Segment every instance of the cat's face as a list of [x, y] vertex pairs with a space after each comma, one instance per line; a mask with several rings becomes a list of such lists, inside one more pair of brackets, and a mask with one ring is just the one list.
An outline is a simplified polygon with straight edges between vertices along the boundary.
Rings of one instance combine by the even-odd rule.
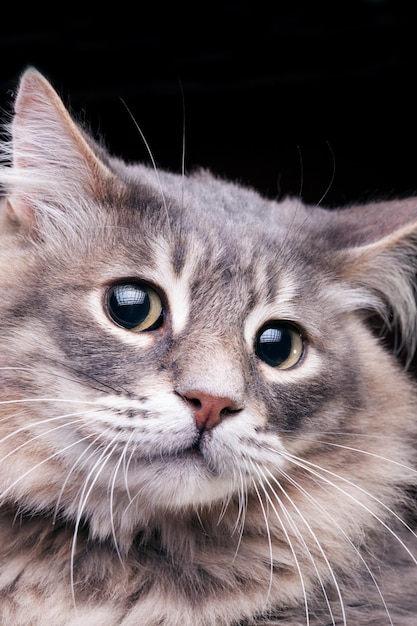
[[[394, 466], [395, 459], [410, 463], [411, 452], [400, 437], [409, 427], [409, 415], [398, 406], [398, 398], [412, 403], [411, 387], [363, 321], [363, 309], [382, 311], [384, 304], [377, 284], [386, 277], [385, 294], [396, 289], [398, 278], [386, 276], [386, 267], [392, 267], [395, 246], [402, 250], [413, 211], [405, 207], [397, 236], [368, 235], [369, 222], [357, 229], [360, 211], [339, 219], [320, 209], [306, 209], [296, 200], [280, 204], [261, 200], [254, 192], [218, 181], [203, 173], [190, 179], [98, 157], [64, 111], [54, 92], [35, 74], [30, 74], [21, 89], [14, 126], [16, 180], [10, 174], [10, 196], [3, 213], [3, 244], [0, 253], [0, 301], [2, 434], [1, 458], [13, 460], [2, 478], [3, 499], [18, 499], [24, 508], [55, 510], [68, 517], [93, 519], [100, 535], [172, 512], [236, 500], [240, 503], [279, 476], [290, 490], [310, 463], [309, 478], [314, 483], [316, 466], [334, 472], [336, 467], [355, 463], [359, 481], [364, 481], [373, 461], [378, 494], [395, 471], [406, 482], [407, 473]], [[408, 303], [401, 303], [398, 310], [404, 328], [410, 327]], [[395, 421], [398, 442], [370, 437], [379, 432], [390, 434]], [[351, 242], [345, 234], [348, 220], [355, 222]], [[394, 459], [391, 464], [375, 464], [375, 455]], [[359, 439], [362, 455], [351, 455]], [[396, 267], [403, 268], [400, 252]]]

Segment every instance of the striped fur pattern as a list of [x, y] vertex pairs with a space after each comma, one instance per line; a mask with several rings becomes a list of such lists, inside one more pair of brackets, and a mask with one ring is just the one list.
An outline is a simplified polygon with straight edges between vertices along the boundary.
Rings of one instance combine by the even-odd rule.
[[[410, 371], [416, 342], [415, 262], [417, 234], [417, 202], [412, 198], [333, 210], [304, 206], [299, 199], [266, 201], [254, 191], [199, 171], [188, 177], [120, 161], [75, 123], [48, 81], [31, 67], [21, 77], [7, 140], [2, 147], [0, 237], [0, 623], [11, 626], [274, 626], [415, 626], [417, 617], [416, 460], [416, 384]], [[142, 326], [126, 327], [124, 299], [133, 294], [151, 303]], [[290, 349], [281, 357], [282, 336], [290, 341]], [[146, 306], [135, 302], [132, 315]]]

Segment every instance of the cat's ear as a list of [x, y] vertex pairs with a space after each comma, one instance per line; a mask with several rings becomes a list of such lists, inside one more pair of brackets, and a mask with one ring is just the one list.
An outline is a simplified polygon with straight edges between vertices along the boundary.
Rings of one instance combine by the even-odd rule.
[[59, 97], [48, 81], [36, 69], [28, 68], [22, 76], [15, 101], [13, 120], [11, 126], [10, 158], [12, 165], [6, 176], [6, 186], [8, 190], [8, 211], [13, 220], [30, 228], [34, 227], [39, 228], [43, 216], [62, 210], [68, 212], [78, 197], [97, 196], [105, 180], [110, 178], [111, 174], [89, 143], [84, 133], [73, 120]]
[[334, 218], [338, 223], [337, 233], [339, 238], [340, 264], [342, 275], [350, 284], [360, 288], [369, 294], [369, 301], [384, 321], [387, 330], [396, 334], [396, 347], [406, 352], [408, 360], [413, 358], [417, 345], [417, 197], [404, 200], [372, 204], [340, 211]]

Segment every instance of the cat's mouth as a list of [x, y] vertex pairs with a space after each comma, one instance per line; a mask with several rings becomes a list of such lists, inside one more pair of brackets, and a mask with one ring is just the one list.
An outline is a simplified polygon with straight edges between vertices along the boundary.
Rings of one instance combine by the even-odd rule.
[[197, 457], [203, 458], [203, 453], [201, 447], [201, 436], [198, 436], [198, 437], [192, 445], [180, 452], [180, 456], [185, 456], [185, 457], [189, 456], [194, 458]]
[[202, 447], [202, 437], [200, 433], [191, 445], [180, 450], [174, 455], [178, 459], [190, 459], [198, 461], [202, 461], [207, 462], [207, 460]]

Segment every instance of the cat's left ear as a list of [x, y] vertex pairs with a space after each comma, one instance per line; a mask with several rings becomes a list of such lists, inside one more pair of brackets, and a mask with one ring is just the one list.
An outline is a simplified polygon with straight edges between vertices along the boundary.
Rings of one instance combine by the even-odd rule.
[[105, 181], [111, 177], [111, 173], [88, 142], [87, 136], [73, 120], [59, 97], [48, 81], [36, 69], [28, 68], [21, 78], [15, 103], [15, 111], [11, 128], [11, 155], [12, 165], [7, 176], [6, 185], [8, 189], [8, 210], [11, 217], [18, 223], [41, 230], [46, 216], [52, 217], [62, 210], [68, 213], [78, 198], [91, 196], [98, 197]]
[[[345, 281], [369, 294], [369, 309], [375, 309], [384, 321], [388, 331], [397, 334], [397, 347], [405, 350], [408, 354], [408, 358], [412, 358], [417, 347], [417, 198], [409, 198], [404, 200], [377, 203], [335, 212], [333, 216], [337, 226], [339, 266]], [[367, 303], [365, 297], [363, 304], [365, 309]]]

